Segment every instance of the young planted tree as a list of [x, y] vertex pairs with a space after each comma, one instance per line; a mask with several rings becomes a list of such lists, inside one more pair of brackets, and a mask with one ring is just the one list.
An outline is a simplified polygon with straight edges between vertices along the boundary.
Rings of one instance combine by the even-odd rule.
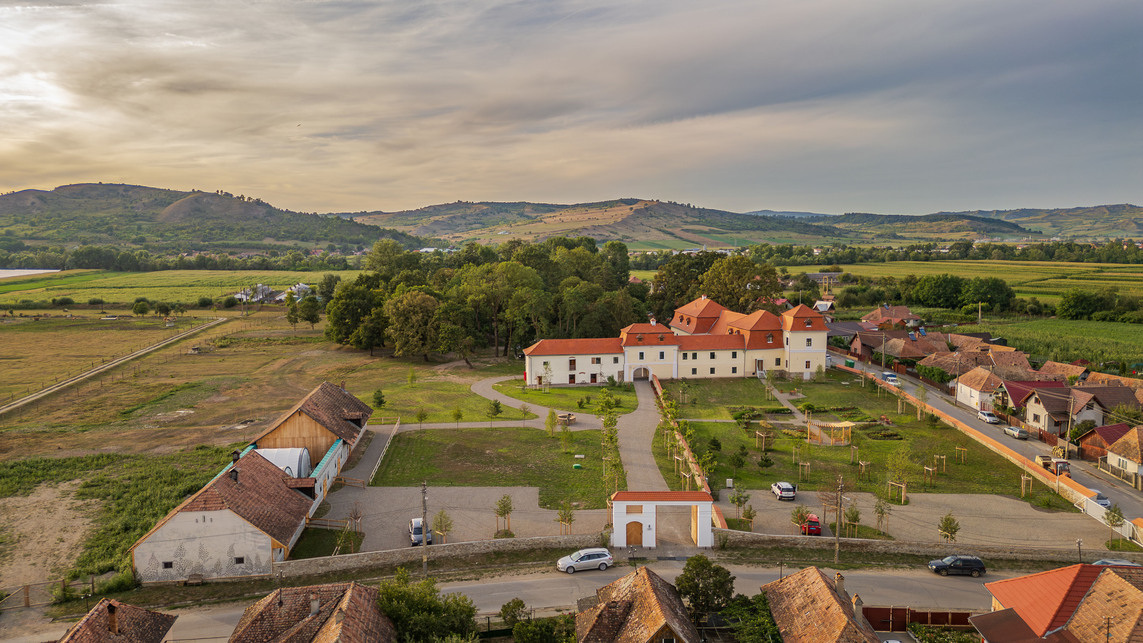
[[492, 425], [496, 418], [503, 413], [503, 408], [501, 402], [498, 400], [490, 400], [486, 410], [486, 414], [490, 420], [490, 425]]
[[746, 457], [740, 452], [735, 452], [729, 457], [728, 462], [732, 469], [734, 478], [737, 478], [737, 472], [746, 462]]
[[741, 518], [742, 507], [750, 500], [750, 494], [746, 493], [740, 489], [736, 488], [730, 496], [729, 499], [732, 504], [736, 507], [736, 518]]
[[874, 512], [877, 522], [877, 530], [885, 534], [888, 534], [888, 519], [891, 512], [891, 508], [889, 504], [885, 502], [882, 498], [878, 498], [874, 506]]
[[407, 383], [410, 387], [414, 386], [418, 378], [416, 372], [414, 368], [410, 366], [407, 371], [407, 375], [406, 377]]
[[[504, 533], [509, 537], [511, 537], [510, 517], [513, 510], [513, 503], [510, 495], [504, 494], [497, 502], [495, 506], [495, 513], [497, 517], [497, 530], [498, 534]], [[505, 528], [502, 533], [499, 528], [501, 518], [505, 520]]]
[[571, 534], [571, 526], [575, 519], [574, 511], [569, 501], [564, 501], [561, 505], [558, 511], [557, 520], [561, 526], [561, 534]]
[[1119, 532], [1116, 530], [1124, 524], [1124, 515], [1118, 504], [1114, 504], [1104, 512], [1104, 521], [1109, 527], [1112, 533], [1112, 538], [1118, 541]]
[[451, 518], [443, 508], [434, 517], [432, 521], [432, 531], [440, 535], [443, 543], [447, 543], [447, 535], [453, 530], [453, 522]]
[[458, 406], [454, 408], [451, 414], [452, 418], [456, 424], [457, 428], [459, 428], [459, 423], [462, 419], [464, 415], [463, 410]]
[[799, 504], [800, 505], [795, 506], [791, 512], [791, 521], [796, 527], [800, 528], [801, 525], [805, 523], [810, 512], [807, 506]]
[[380, 409], [384, 407], [386, 403], [386, 400], [382, 389], [379, 388], [374, 391], [372, 396], [374, 408]]
[[861, 517], [861, 512], [855, 504], [851, 504], [844, 512], [844, 518], [847, 529], [851, 531], [851, 537], [856, 537], [857, 533], [857, 529], [860, 523]]
[[522, 415], [521, 420], [521, 426], [524, 427], [528, 416], [531, 412], [530, 406], [526, 404], [522, 404], [519, 408]]
[[754, 526], [754, 521], [757, 516], [757, 511], [752, 506], [748, 504], [745, 508], [742, 513], [742, 518], [748, 521], [750, 526], [750, 530], [752, 531]]
[[554, 409], [549, 409], [545, 422], [545, 429], [547, 430], [549, 437], [555, 437], [555, 428], [557, 425], [558, 420], [557, 415]]
[[922, 420], [925, 411], [928, 395], [927, 386], [923, 384], [918, 386], [915, 392], [915, 396], [918, 401], [916, 408], [917, 420]]
[[960, 526], [951, 511], [941, 518], [938, 526], [938, 530], [941, 537], [945, 542], [955, 542], [957, 533], [959, 532]]
[[569, 425], [565, 424], [561, 426], [560, 440], [561, 438], [561, 448], [566, 453], [570, 453], [571, 435], [571, 430]]

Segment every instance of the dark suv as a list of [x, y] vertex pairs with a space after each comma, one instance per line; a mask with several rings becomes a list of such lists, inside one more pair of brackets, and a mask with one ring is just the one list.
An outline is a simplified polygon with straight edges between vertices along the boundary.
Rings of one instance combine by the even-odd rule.
[[975, 556], [951, 555], [941, 559], [935, 560], [928, 562], [928, 567], [936, 573], [945, 576], [952, 574], [970, 575], [974, 578], [986, 573], [986, 569], [982, 560]]

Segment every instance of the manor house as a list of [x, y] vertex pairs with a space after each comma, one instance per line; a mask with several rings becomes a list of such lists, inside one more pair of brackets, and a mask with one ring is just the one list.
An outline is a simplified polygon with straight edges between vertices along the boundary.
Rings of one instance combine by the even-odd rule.
[[810, 307], [799, 305], [778, 315], [767, 311], [757, 311], [748, 315], [734, 312], [703, 296], [675, 310], [668, 326], [655, 321], [634, 324], [622, 329], [619, 338], [543, 339], [525, 349], [526, 379], [530, 385], [601, 384], [611, 377], [620, 382], [649, 379], [653, 375], [661, 379], [702, 378], [764, 377], [768, 371], [808, 380], [826, 364], [827, 329], [822, 315]]

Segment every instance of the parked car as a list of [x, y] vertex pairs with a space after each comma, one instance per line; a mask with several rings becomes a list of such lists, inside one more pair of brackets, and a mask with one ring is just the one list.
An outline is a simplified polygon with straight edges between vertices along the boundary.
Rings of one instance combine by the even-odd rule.
[[1111, 507], [1111, 503], [1109, 499], [1101, 493], [1103, 492], [1096, 489], [1090, 489], [1090, 491], [1094, 492], [1094, 496], [1091, 497], [1091, 500], [1100, 506], [1106, 509]]
[[1141, 564], [1125, 559], [1102, 559], [1094, 562], [1093, 565], [1110, 566], [1120, 566], [1143, 567]]
[[[422, 518], [414, 518], [410, 520], [409, 527], [410, 540], [412, 546], [417, 546], [422, 544]], [[427, 544], [432, 545], [432, 534], [430, 529], [427, 535]]]
[[882, 373], [882, 379], [887, 383], [894, 386], [899, 386], [899, 381], [895, 372], [887, 371]]
[[1019, 427], [1009, 426], [1004, 426], [1002, 431], [1006, 434], [1016, 439], [1028, 439], [1029, 435], [1025, 429]]
[[974, 578], [986, 573], [986, 569], [982, 560], [975, 556], [955, 555], [951, 555], [941, 559], [935, 560], [928, 562], [928, 568], [943, 577], [952, 574], [970, 575]]
[[607, 548], [589, 548], [577, 551], [561, 558], [557, 562], [557, 570], [571, 574], [579, 570], [598, 568], [601, 571], [614, 564], [612, 555]]
[[789, 482], [779, 481], [781, 482], [776, 482], [771, 485], [771, 490], [778, 500], [794, 500], [796, 496], [796, 487]]
[[801, 533], [804, 535], [821, 535], [822, 532], [819, 519], [816, 514], [808, 514], [804, 522], [800, 525]]
[[1000, 420], [992, 411], [984, 410], [980, 410], [977, 415], [978, 419], [987, 423], [992, 424], [999, 424]]

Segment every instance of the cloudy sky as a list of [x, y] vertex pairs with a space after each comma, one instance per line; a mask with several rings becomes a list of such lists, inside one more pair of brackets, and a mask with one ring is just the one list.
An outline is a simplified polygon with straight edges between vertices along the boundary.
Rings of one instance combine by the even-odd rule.
[[259, 0], [0, 2], [0, 191], [99, 181], [241, 193], [301, 211], [397, 210], [456, 200], [521, 200], [569, 203], [624, 197], [658, 198], [738, 211], [761, 209], [900, 213], [1143, 202], [1143, 4], [1136, 0], [781, 0], [413, 0], [339, 1]]

